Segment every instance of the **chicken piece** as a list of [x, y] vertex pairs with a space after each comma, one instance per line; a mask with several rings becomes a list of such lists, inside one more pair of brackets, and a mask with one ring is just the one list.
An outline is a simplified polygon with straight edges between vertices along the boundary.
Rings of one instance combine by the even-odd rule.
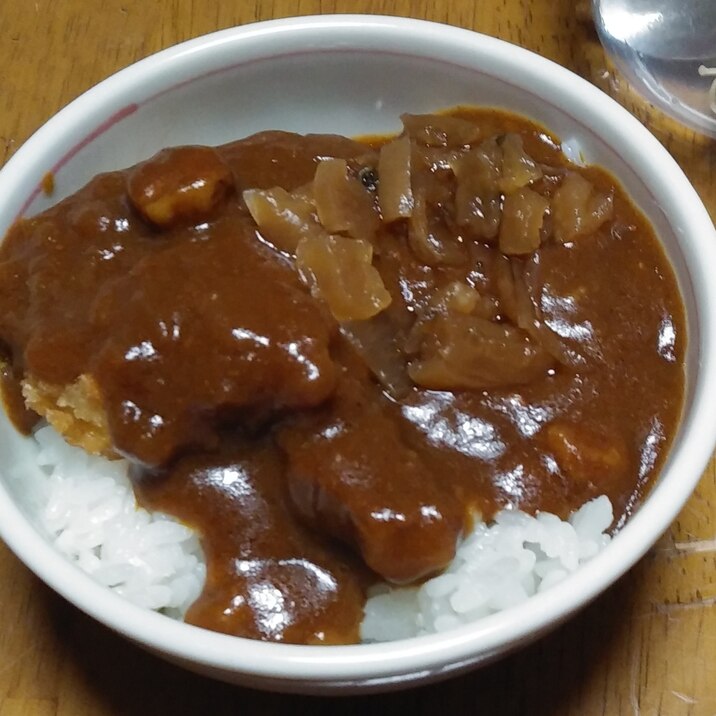
[[70, 385], [54, 385], [28, 376], [22, 382], [22, 391], [27, 407], [33, 410], [41, 416], [63, 436], [68, 443], [82, 448], [92, 454], [116, 457], [111, 445], [106, 415], [97, 383], [89, 374], [82, 374]]

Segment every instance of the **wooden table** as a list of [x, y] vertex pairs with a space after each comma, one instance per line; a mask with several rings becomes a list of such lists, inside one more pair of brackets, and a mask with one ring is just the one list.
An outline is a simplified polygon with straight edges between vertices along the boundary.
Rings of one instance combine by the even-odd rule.
[[[181, 671], [148, 655], [91, 621], [45, 587], [0, 544], [0, 716], [40, 715], [95, 716], [106, 714], [281, 714], [286, 713], [359, 714], [455, 712], [486, 715], [543, 714], [566, 716], [617, 715], [714, 716], [716, 709], [716, 473], [712, 461], [698, 489], [670, 531], [641, 563], [599, 600], [557, 632], [524, 651], [490, 667], [438, 685], [380, 697], [321, 699], [266, 694], [222, 685]], [[716, 218], [716, 154], [713, 143], [696, 137], [660, 117], [633, 96], [608, 66], [577, 0], [171, 0], [2, 0], [0, 7], [0, 162], [4, 162], [40, 124], [80, 93], [123, 66], [176, 42], [229, 26], [288, 15], [345, 12], [397, 14], [440, 21], [488, 33], [525, 46], [581, 74], [626, 104], [667, 146], [694, 183], [711, 212]]]

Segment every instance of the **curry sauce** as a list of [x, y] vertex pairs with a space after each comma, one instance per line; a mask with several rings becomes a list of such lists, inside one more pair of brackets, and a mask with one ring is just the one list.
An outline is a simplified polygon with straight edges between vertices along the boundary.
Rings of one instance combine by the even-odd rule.
[[92, 452], [130, 459], [137, 497], [144, 506], [171, 514], [199, 531], [207, 558], [207, 584], [186, 620], [225, 633], [291, 643], [349, 643], [357, 641], [366, 588], [376, 580], [411, 584], [444, 570], [472, 522], [506, 507], [567, 515], [588, 500], [606, 493], [615, 508], [615, 530], [632, 512], [659, 471], [678, 425], [684, 392], [685, 318], [675, 276], [650, 226], [606, 171], [569, 164], [555, 138], [528, 120], [493, 110], [460, 110], [448, 115], [406, 116], [400, 137], [355, 139], [268, 131], [222, 146], [169, 148], [136, 167], [98, 176], [80, 191], [36, 217], [17, 221], [0, 248], [0, 339], [6, 407], [18, 426], [28, 428], [26, 407], [49, 422], [70, 442]]

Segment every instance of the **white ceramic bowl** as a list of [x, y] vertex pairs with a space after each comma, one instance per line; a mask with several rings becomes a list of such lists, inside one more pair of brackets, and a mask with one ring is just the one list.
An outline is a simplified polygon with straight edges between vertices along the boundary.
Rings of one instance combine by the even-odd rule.
[[585, 158], [609, 168], [655, 226], [675, 267], [686, 305], [690, 335], [686, 403], [681, 428], [664, 471], [642, 507], [602, 554], [561, 584], [519, 606], [456, 631], [381, 645], [314, 647], [261, 643], [208, 632], [133, 606], [100, 587], [66, 561], [40, 536], [16, 495], [8, 473], [34, 469], [32, 447], [3, 421], [0, 425], [0, 533], [9, 546], [45, 582], [85, 612], [144, 647], [193, 670], [225, 680], [261, 688], [312, 693], [386, 689], [439, 678], [491, 660], [540, 636], [583, 606], [631, 567], [669, 526], [693, 490], [714, 446], [716, 431], [716, 284], [707, 273], [716, 265], [716, 234], [702, 203], [675, 162], [638, 121], [590, 84], [547, 60], [504, 42], [452, 27], [390, 17], [328, 16], [273, 21], [227, 30], [181, 44], [123, 70], [81, 96], [41, 128], [15, 155], [0, 173], [0, 235], [18, 215], [35, 213], [49, 204], [38, 188], [48, 169], [56, 174], [56, 199], [73, 192], [99, 171], [127, 166], [170, 144], [221, 143], [268, 128], [348, 134], [384, 133], [398, 130], [400, 112], [425, 112], [461, 104], [498, 105], [534, 118], [580, 148]]

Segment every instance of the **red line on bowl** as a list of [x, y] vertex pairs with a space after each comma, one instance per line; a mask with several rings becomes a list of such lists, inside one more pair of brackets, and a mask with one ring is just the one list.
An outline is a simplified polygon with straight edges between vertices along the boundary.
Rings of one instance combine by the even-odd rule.
[[[55, 175], [75, 156], [85, 147], [112, 127], [137, 111], [140, 105], [132, 103], [126, 106], [113, 114], [99, 125], [91, 132], [62, 156], [50, 170], [51, 175]], [[40, 181], [26, 200], [15, 218], [15, 222], [22, 216], [42, 190], [42, 181]]]

